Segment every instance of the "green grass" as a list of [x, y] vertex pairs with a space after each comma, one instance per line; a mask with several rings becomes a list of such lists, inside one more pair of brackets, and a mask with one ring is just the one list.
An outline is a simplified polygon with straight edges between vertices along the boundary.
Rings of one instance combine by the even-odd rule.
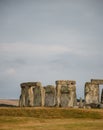
[[103, 130], [103, 110], [97, 109], [80, 109], [62, 108], [0, 108], [0, 130]]
[[73, 118], [69, 119], [44, 119], [29, 117], [0, 117], [0, 130], [103, 130], [103, 119], [98, 119], [100, 120], [96, 119], [92, 120], [93, 119], [74, 119], [76, 118], [72, 119]]
[[85, 119], [83, 118], [97, 119], [101, 119], [103, 118], [103, 114], [102, 110], [95, 110], [89, 109], [91, 110], [87, 109], [73, 109], [67, 108], [69, 109], [65, 108], [0, 108], [0, 116], [6, 116], [21, 117], [28, 117], [43, 118], [49, 119], [54, 118], [58, 119], [61, 118], [81, 118]]

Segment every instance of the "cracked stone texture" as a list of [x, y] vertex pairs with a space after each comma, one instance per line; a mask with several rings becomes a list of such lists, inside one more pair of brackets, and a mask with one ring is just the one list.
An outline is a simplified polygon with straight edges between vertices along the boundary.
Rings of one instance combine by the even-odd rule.
[[85, 103], [88, 104], [94, 103], [97, 104], [99, 103], [99, 85], [95, 83], [89, 82], [88, 81], [85, 85]]
[[21, 93], [19, 102], [19, 106], [41, 106], [42, 104], [42, 100], [41, 97], [42, 99], [41, 95], [42, 91], [41, 93], [42, 89], [41, 84], [40, 82], [28, 82], [26, 83], [22, 83], [21, 86]]
[[57, 106], [60, 107], [58, 106], [63, 107], [72, 107], [76, 105], [76, 85], [75, 87], [76, 82], [75, 81], [67, 80], [58, 80], [57, 82], [56, 80], [56, 84], [57, 98]]
[[45, 87], [44, 86], [45, 94], [45, 105], [44, 106], [52, 107], [56, 105], [56, 90], [54, 86], [50, 85], [49, 85]]
[[101, 97], [101, 102], [103, 105], [103, 90], [102, 88]]

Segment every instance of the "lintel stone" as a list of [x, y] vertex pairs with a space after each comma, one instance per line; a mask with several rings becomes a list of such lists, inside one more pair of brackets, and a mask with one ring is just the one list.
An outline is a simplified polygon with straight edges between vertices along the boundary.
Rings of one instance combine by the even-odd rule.
[[103, 84], [103, 79], [91, 79], [91, 83], [99, 84], [99, 85]]

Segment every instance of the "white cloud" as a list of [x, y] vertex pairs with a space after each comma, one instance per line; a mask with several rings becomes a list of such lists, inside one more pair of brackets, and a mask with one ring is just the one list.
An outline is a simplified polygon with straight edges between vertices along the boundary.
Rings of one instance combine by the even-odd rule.
[[[102, 36], [103, 32], [103, 27], [102, 25], [103, 21], [103, 17], [102, 13], [103, 11], [102, 2], [82, 1], [77, 2], [73, 1], [49, 1], [45, 0], [42, 2], [35, 2], [37, 1], [29, 2], [6, 2], [8, 3], [2, 2], [0, 5], [0, 14], [1, 18], [0, 23], [0, 83], [3, 91], [8, 90], [10, 91], [8, 98], [14, 93], [14, 97], [16, 92], [11, 93], [11, 90], [15, 89], [16, 85], [23, 81], [41, 81], [45, 83], [45, 84], [50, 82], [54, 83], [55, 79], [76, 79], [80, 88], [80, 85], [83, 89], [84, 81], [89, 81], [90, 78], [95, 77], [97, 78], [100, 77], [102, 78], [103, 72], [102, 73], [103, 61], [102, 59], [103, 55], [102, 47], [103, 49], [103, 40]], [[0, 87], [0, 95], [4, 95]], [[7, 89], [7, 85], [9, 89]], [[19, 86], [17, 89], [19, 90]]]
[[6, 70], [6, 75], [10, 76], [14, 76], [16, 74], [16, 70], [13, 68], [8, 68], [10, 69]]
[[40, 44], [42, 45], [27, 43], [15, 43], [17, 44], [13, 43], [8, 43], [10, 44], [0, 44], [0, 53], [23, 53], [21, 54], [26, 53], [24, 54], [28, 53], [32, 54], [30, 53], [34, 54], [32, 53], [37, 54], [35, 53], [44, 54], [42, 55], [46, 54], [53, 53], [57, 54], [66, 52], [70, 52], [72, 51], [71, 48], [67, 48], [67, 47], [63, 45], [59, 45], [51, 44], [53, 45], [42, 44], [44, 45]]
[[[41, 44], [25, 43], [7, 43], [3, 44], [0, 44], [0, 54], [8, 57], [8, 56], [12, 55], [11, 56], [10, 58], [14, 57], [19, 58], [26, 58], [26, 57], [28, 58], [33, 57], [35, 58], [40, 57], [49, 58], [49, 56], [54, 56], [64, 54], [72, 55], [85, 56], [83, 57], [88, 56], [94, 56], [100, 54], [102, 54], [101, 50], [98, 50], [97, 47], [89, 45], [89, 46], [88, 48], [88, 44], [75, 43], [73, 44], [67, 43], [69, 44]], [[92, 47], [92, 51], [91, 49]]]

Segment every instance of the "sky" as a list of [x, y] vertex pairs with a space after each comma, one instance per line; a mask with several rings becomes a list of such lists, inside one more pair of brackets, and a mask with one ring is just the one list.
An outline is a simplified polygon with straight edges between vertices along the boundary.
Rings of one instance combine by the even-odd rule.
[[20, 83], [27, 82], [36, 82], [38, 81], [42, 83], [42, 86], [50, 85], [55, 85], [56, 80], [76, 80], [76, 86], [77, 98], [84, 97], [84, 90], [85, 82], [89, 82], [93, 78], [99, 79], [103, 79], [103, 0], [0, 0], [0, 99], [18, 99], [21, 92]]

